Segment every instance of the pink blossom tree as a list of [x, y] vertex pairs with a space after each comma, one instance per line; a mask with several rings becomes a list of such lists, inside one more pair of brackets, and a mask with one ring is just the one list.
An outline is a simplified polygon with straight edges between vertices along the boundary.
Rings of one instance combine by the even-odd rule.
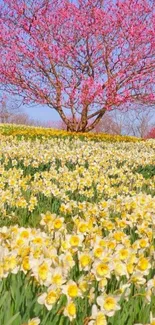
[[2, 0], [0, 6], [0, 78], [1, 88], [15, 95], [23, 96], [23, 103], [36, 103], [45, 104], [56, 110], [69, 130], [83, 132], [92, 130], [102, 118], [106, 111], [117, 109], [136, 102], [154, 105], [155, 99], [155, 2], [151, 0], [78, 0], [74, 1], [64, 0]]

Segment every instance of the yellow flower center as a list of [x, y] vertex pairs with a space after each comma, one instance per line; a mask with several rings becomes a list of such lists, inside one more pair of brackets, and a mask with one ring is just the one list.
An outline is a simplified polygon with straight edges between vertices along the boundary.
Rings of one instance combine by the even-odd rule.
[[42, 244], [43, 240], [41, 237], [36, 237], [35, 240], [34, 238], [32, 242], [36, 244]]
[[52, 279], [52, 283], [56, 284], [57, 285], [61, 285], [62, 281], [62, 275], [61, 274], [57, 274], [53, 276]]
[[21, 232], [20, 236], [23, 238], [29, 238], [29, 232], [25, 230]]
[[111, 222], [107, 223], [107, 229], [110, 230], [114, 229], [114, 227], [113, 223], [109, 223]]
[[70, 238], [70, 242], [71, 246], [75, 246], [74, 247], [79, 245], [79, 237], [75, 236], [73, 236]]
[[99, 288], [102, 288], [107, 285], [107, 280], [108, 279], [104, 278], [103, 279], [99, 281]]
[[107, 246], [106, 245], [106, 241], [103, 239], [102, 238], [99, 242], [99, 245], [103, 247]]
[[121, 249], [119, 253], [120, 259], [123, 260], [127, 258], [129, 254], [129, 251], [126, 249]]
[[79, 226], [79, 230], [82, 234], [83, 233], [87, 231], [87, 225], [85, 224], [80, 224]]
[[101, 256], [103, 252], [103, 248], [99, 247], [97, 248], [96, 248], [94, 252], [94, 256], [98, 258], [101, 257]]
[[134, 269], [134, 267], [132, 263], [128, 263], [127, 266], [127, 270], [129, 274], [132, 274]]
[[39, 324], [38, 320], [32, 320], [28, 322], [28, 325], [38, 325]]
[[41, 253], [42, 255], [42, 250], [38, 248], [38, 249], [35, 250], [33, 254], [34, 258], [38, 259], [36, 258], [40, 257]]
[[16, 243], [18, 246], [22, 246], [24, 244], [24, 240], [21, 238], [19, 238]]
[[70, 303], [67, 307], [68, 314], [73, 317], [74, 316], [76, 315], [76, 307], [74, 303]]
[[56, 292], [52, 291], [51, 291], [47, 294], [46, 299], [46, 303], [50, 305], [54, 304], [55, 303], [57, 299], [57, 295]]
[[96, 270], [98, 275], [100, 276], [104, 276], [105, 275], [109, 272], [109, 268], [108, 265], [107, 265], [103, 263], [102, 263], [98, 265]]
[[11, 257], [7, 257], [5, 258], [3, 268], [4, 266], [4, 271], [6, 271], [14, 269], [17, 265], [17, 261], [15, 257], [13, 256]]
[[45, 215], [43, 219], [43, 220], [45, 223], [46, 224], [47, 224], [53, 220], [53, 219], [52, 215]]
[[116, 302], [114, 298], [112, 297], [107, 297], [104, 302], [104, 306], [103, 304], [105, 310], [110, 311], [110, 310], [114, 310], [116, 306]]
[[44, 280], [42, 281], [46, 280], [47, 276], [48, 270], [49, 269], [47, 264], [46, 263], [42, 263], [39, 267], [38, 270], [38, 274], [41, 280]]
[[115, 248], [116, 246], [115, 242], [110, 242], [109, 241], [108, 246], [111, 250]]
[[99, 313], [97, 316], [95, 323], [95, 325], [106, 325], [107, 323], [105, 315], [103, 313]]
[[56, 229], [60, 229], [61, 228], [63, 223], [62, 224], [62, 220], [58, 219], [56, 219], [54, 223], [54, 228]]
[[147, 245], [147, 241], [145, 239], [141, 239], [140, 242], [140, 247], [145, 248]]
[[88, 283], [85, 281], [83, 281], [79, 283], [79, 287], [82, 292], [85, 292], [88, 288]]
[[29, 257], [26, 256], [23, 260], [23, 261], [22, 265], [25, 271], [26, 271], [30, 270]]
[[146, 258], [142, 258], [139, 260], [138, 267], [141, 271], [143, 271], [147, 270], [147, 269], [149, 265], [149, 263], [147, 259]]
[[70, 284], [67, 291], [69, 296], [73, 298], [77, 296], [78, 294], [78, 289], [76, 284], [72, 284], [71, 286]]
[[15, 256], [13, 256], [9, 258], [9, 263], [10, 269], [14, 269], [17, 265], [17, 260]]
[[84, 255], [80, 257], [80, 263], [82, 267], [85, 267], [90, 264], [91, 260], [90, 256], [86, 255]]
[[30, 252], [30, 248], [28, 247], [24, 247], [26, 248], [23, 247], [21, 248], [19, 248], [18, 255], [21, 255], [19, 256], [23, 257], [27, 256]]
[[116, 232], [116, 234], [115, 232], [113, 236], [114, 238], [115, 239], [118, 241], [122, 241], [120, 240], [126, 235], [124, 233], [120, 232]]
[[67, 264], [68, 262], [70, 266], [71, 265], [73, 264], [73, 259], [71, 255], [69, 255], [67, 256], [66, 257]]

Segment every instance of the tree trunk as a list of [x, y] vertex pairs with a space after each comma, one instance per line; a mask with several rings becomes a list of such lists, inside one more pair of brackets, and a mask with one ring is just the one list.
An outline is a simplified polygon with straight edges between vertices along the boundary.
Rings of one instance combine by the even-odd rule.
[[106, 109], [104, 110], [100, 113], [99, 114], [96, 119], [91, 123], [93, 124], [90, 124], [87, 128], [86, 126], [85, 132], [88, 132], [94, 129], [94, 128], [99, 122], [102, 118], [106, 111]]
[[81, 117], [81, 120], [78, 126], [78, 127], [77, 131], [80, 132], [85, 132], [86, 126], [87, 128], [88, 120], [87, 116], [88, 112], [88, 108], [89, 104], [86, 104], [83, 109]]
[[[102, 118], [106, 111], [106, 109], [104, 109], [99, 113], [94, 121], [88, 126], [88, 118], [87, 114], [83, 114], [83, 115], [79, 124], [71, 121], [66, 117], [62, 109], [57, 110], [61, 118], [65, 124], [68, 132], [88, 132], [94, 129], [94, 128], [99, 122]], [[78, 124], [78, 128], [77, 126]]]

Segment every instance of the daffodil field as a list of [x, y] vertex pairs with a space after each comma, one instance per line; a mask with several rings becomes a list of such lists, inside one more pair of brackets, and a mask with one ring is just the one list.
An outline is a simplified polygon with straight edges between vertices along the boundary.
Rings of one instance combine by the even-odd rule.
[[69, 135], [64, 131], [52, 131], [48, 129], [5, 126], [0, 125], [0, 132], [0, 311], [0, 325], [116, 325], [155, 324], [155, 166], [155, 140], [141, 141], [135, 138], [103, 135]]

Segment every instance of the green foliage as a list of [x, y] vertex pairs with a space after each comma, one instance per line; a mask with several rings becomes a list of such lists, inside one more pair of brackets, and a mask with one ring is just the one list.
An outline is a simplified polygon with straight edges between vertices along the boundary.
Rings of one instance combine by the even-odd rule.
[[[40, 294], [45, 290], [45, 288], [38, 286], [32, 279], [20, 272], [16, 275], [11, 274], [7, 279], [3, 279], [0, 286], [0, 324], [7, 325], [20, 325], [26, 323], [30, 319], [38, 316], [41, 320], [41, 325], [69, 325], [70, 323], [67, 317], [64, 317], [61, 312], [66, 304], [66, 300], [65, 296], [62, 296], [58, 303], [54, 305], [51, 311], [48, 311], [45, 306], [38, 304], [37, 299]], [[121, 310], [116, 312], [116, 314], [108, 319], [108, 325], [132, 325], [136, 323], [140, 323], [145, 324], [149, 322], [150, 309], [154, 314], [155, 310], [155, 297], [152, 298], [150, 305], [146, 304], [143, 295], [143, 288], [141, 288], [141, 293], [137, 294], [137, 290], [133, 287], [134, 295], [130, 295], [128, 302], [122, 297], [120, 302]], [[87, 298], [83, 299], [77, 297], [75, 301], [77, 309], [77, 319], [72, 322], [73, 325], [83, 325], [86, 318], [89, 317], [91, 311], [89, 303]], [[118, 286], [116, 279], [110, 279], [109, 286], [110, 291]], [[78, 274], [77, 266], [75, 268], [71, 278], [76, 278]], [[7, 306], [7, 313], [6, 310], [6, 304]]]
[[147, 165], [143, 166], [145, 165], [142, 165], [138, 166], [138, 168], [134, 169], [134, 172], [136, 172], [143, 175], [144, 178], [146, 179], [153, 178], [151, 177], [155, 176], [155, 165]]

